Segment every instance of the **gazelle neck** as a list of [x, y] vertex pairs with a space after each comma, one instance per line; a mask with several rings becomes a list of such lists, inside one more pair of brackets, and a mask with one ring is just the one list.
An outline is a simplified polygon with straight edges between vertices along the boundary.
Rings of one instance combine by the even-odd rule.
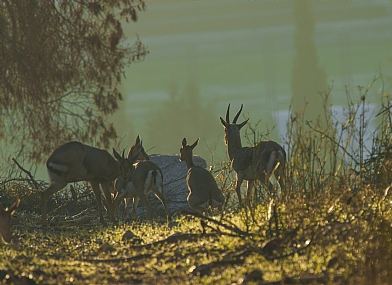
[[238, 150], [242, 149], [242, 145], [240, 137], [230, 137], [232, 138], [228, 139], [227, 146], [228, 154], [231, 161], [234, 158], [235, 154]]
[[193, 155], [191, 153], [189, 156], [188, 154], [185, 158], [185, 162], [187, 167], [187, 169], [189, 169], [194, 166], [193, 159], [192, 160]]

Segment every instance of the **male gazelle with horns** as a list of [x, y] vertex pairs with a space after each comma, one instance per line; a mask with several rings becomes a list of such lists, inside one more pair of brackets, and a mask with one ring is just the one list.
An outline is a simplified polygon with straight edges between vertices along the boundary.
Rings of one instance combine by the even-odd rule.
[[262, 141], [251, 147], [242, 147], [240, 133], [240, 129], [248, 122], [249, 118], [239, 124], [236, 124], [243, 107], [242, 105], [230, 124], [229, 113], [230, 105], [229, 103], [226, 114], [226, 121], [219, 117], [224, 128], [225, 134], [224, 138], [232, 168], [236, 173], [236, 185], [235, 187], [240, 205], [242, 205], [241, 193], [240, 189], [243, 179], [247, 181], [246, 201], [249, 206], [251, 190], [253, 188], [255, 180], [258, 180], [271, 190], [270, 179], [272, 175], [275, 175], [281, 188], [284, 189], [284, 181], [286, 161], [286, 152], [279, 144], [273, 141]]
[[131, 165], [128, 160], [123, 158], [117, 161], [105, 150], [100, 149], [86, 145], [76, 141], [72, 141], [64, 144], [53, 151], [52, 155], [48, 159], [46, 164], [48, 173], [50, 180], [50, 184], [48, 188], [41, 193], [42, 205], [42, 224], [45, 225], [48, 223], [47, 218], [47, 201], [49, 197], [64, 188], [67, 184], [72, 182], [87, 181], [90, 183], [96, 199], [97, 208], [101, 224], [106, 225], [102, 212], [101, 189], [106, 199], [107, 210], [112, 222], [115, 222], [115, 219], [112, 207], [112, 201], [110, 187], [110, 183], [120, 176], [120, 169], [127, 172]]
[[185, 137], [182, 142], [182, 146], [180, 150], [180, 161], [185, 161], [188, 170], [186, 180], [187, 185], [190, 192], [187, 199], [189, 206], [195, 210], [202, 212], [205, 212], [209, 206], [214, 207], [220, 207], [224, 202], [225, 198], [222, 192], [218, 187], [216, 182], [212, 174], [208, 171], [202, 167], [194, 165], [192, 160], [193, 154], [193, 150], [200, 140], [198, 138], [192, 145], [188, 145]]
[[[126, 172], [121, 169], [121, 176], [116, 181], [115, 186], [117, 193], [113, 203], [113, 207], [117, 213], [122, 199], [125, 199], [126, 216], [129, 217], [129, 204], [132, 199], [132, 218], [135, 218], [139, 199], [145, 204], [147, 212], [147, 219], [151, 219], [152, 208], [147, 195], [152, 191], [161, 202], [163, 205], [166, 213], [166, 217], [169, 218], [169, 212], [166, 200], [164, 194], [163, 179], [163, 175], [161, 170], [157, 164], [149, 160], [149, 156], [145, 152], [143, 147], [141, 147], [142, 152], [128, 152], [127, 159], [131, 165], [130, 171]], [[122, 158], [113, 149], [115, 157], [119, 160]], [[135, 142], [141, 144], [139, 136]]]

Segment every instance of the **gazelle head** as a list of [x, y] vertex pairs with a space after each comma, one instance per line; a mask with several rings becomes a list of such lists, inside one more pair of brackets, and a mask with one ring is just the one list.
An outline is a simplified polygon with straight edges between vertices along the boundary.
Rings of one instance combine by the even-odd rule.
[[149, 156], [148, 155], [145, 151], [141, 141], [139, 135], [138, 135], [134, 144], [129, 150], [127, 157], [127, 158], [133, 160], [131, 161], [142, 160], [149, 160]]
[[124, 153], [124, 149], [121, 156], [119, 155], [117, 151], [113, 148], [113, 154], [119, 164], [120, 174], [124, 179], [127, 179], [130, 175], [133, 165], [133, 161], [127, 158], [125, 158]]
[[133, 168], [133, 163], [134, 163], [138, 160], [149, 160], [149, 156], [148, 155], [145, 151], [141, 141], [139, 135], [138, 135], [134, 144], [130, 148], [127, 157], [124, 156], [124, 149], [121, 156], [117, 153], [117, 152], [113, 147], [113, 154], [119, 163], [120, 170], [121, 176], [125, 179], [129, 178], [131, 172]]
[[186, 159], [190, 157], [192, 160], [192, 154], [193, 150], [198, 143], [199, 142], [199, 138], [191, 145], [187, 145], [187, 141], [185, 137], [182, 142], [182, 146], [180, 149], [180, 161], [186, 161]]
[[0, 234], [2, 238], [5, 243], [9, 243], [11, 240], [12, 217], [12, 215], [15, 211], [19, 205], [20, 201], [18, 198], [17, 202], [16, 200], [13, 205], [9, 208], [4, 209], [2, 205], [0, 203]]
[[230, 120], [229, 115], [230, 104], [229, 104], [227, 109], [226, 116], [226, 120], [222, 119], [222, 117], [220, 117], [221, 122], [224, 127], [225, 134], [224, 139], [226, 145], [229, 145], [229, 142], [232, 142], [241, 146], [240, 135], [240, 129], [248, 122], [249, 118], [239, 124], [236, 123], [241, 112], [243, 107], [242, 103], [241, 106], [239, 110], [230, 124]]

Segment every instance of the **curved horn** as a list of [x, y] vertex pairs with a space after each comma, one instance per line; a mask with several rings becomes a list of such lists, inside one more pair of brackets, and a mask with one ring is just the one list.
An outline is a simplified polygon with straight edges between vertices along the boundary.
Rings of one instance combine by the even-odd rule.
[[140, 137], [139, 135], [138, 135], [135, 141], [135, 145], [137, 145], [141, 142]]
[[239, 110], [235, 116], [233, 120], [233, 123], [236, 124], [238, 118], [242, 110], [243, 106], [243, 104], [241, 104], [241, 106]]
[[124, 159], [124, 155], [125, 149], [123, 149], [122, 155], [122, 159]]
[[230, 123], [229, 116], [230, 103], [229, 102], [226, 114], [226, 122], [229, 123]]

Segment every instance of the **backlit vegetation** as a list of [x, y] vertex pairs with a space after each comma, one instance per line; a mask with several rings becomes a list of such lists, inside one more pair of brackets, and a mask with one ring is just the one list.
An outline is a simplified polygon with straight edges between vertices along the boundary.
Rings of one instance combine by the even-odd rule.
[[[91, 221], [87, 224], [77, 224], [61, 219], [45, 230], [35, 223], [41, 218], [38, 192], [46, 185], [39, 181], [34, 182], [23, 172], [10, 174], [2, 179], [2, 202], [7, 203], [19, 196], [21, 204], [15, 218], [14, 241], [8, 245], [0, 244], [0, 282], [4, 283], [26, 279], [27, 284], [136, 284], [382, 284], [392, 284], [392, 216], [390, 186], [392, 182], [391, 170], [392, 130], [391, 99], [387, 93], [383, 95], [377, 119], [378, 125], [377, 132], [372, 135], [372, 147], [368, 150], [364, 140], [368, 124], [365, 116], [367, 89], [360, 87], [358, 101], [349, 100], [347, 107], [347, 121], [343, 124], [331, 119], [328, 123], [306, 122], [300, 114], [290, 116], [286, 146], [288, 157], [286, 184], [287, 188], [279, 198], [269, 195], [261, 185], [254, 193], [252, 209], [238, 209], [231, 170], [227, 162], [215, 166], [212, 170], [219, 184], [228, 198], [223, 213], [214, 211], [207, 216], [185, 212], [174, 214], [172, 223], [138, 221], [128, 224], [121, 222], [116, 226], [104, 228]], [[72, 189], [55, 195], [50, 202], [51, 216], [60, 217], [77, 213], [93, 204], [90, 192], [81, 184]], [[252, 126], [245, 135], [249, 140], [260, 139]], [[75, 195], [80, 196], [76, 203]]]

